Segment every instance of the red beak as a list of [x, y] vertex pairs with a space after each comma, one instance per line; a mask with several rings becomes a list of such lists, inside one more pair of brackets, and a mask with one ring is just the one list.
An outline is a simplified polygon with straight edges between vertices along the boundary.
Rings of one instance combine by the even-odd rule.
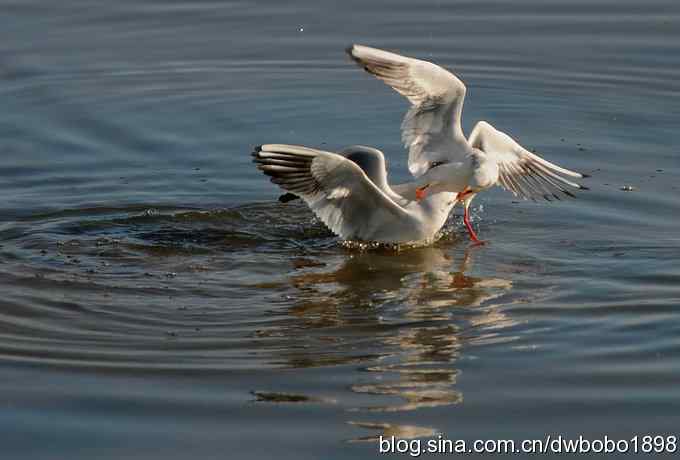
[[426, 185], [422, 187], [416, 188], [415, 192], [416, 200], [420, 201], [427, 197], [426, 196], [427, 194], [427, 190], [429, 186], [429, 184]]

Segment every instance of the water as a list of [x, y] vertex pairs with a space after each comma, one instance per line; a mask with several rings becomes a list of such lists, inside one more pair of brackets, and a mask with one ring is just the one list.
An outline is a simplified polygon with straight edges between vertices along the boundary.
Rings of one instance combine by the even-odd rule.
[[[159, 0], [104, 2], [3, 0], [0, 18], [0, 197], [0, 426], [5, 456], [19, 459], [166, 458], [375, 458], [380, 434], [410, 438], [442, 435], [452, 439], [541, 438], [547, 435], [626, 438], [638, 434], [676, 434], [680, 417], [680, 201], [677, 132], [680, 113], [680, 4], [670, 0], [404, 2], [198, 2]], [[590, 191], [558, 204], [519, 202], [500, 189], [475, 199], [474, 223], [490, 245], [470, 248], [458, 209], [434, 247], [399, 251], [358, 251], [343, 247], [302, 205], [277, 203], [278, 190], [249, 163], [252, 145], [268, 142], [302, 143], [331, 149], [361, 142], [387, 151], [393, 181], [407, 179], [405, 156], [399, 142], [399, 124], [407, 105], [398, 95], [351, 65], [342, 50], [355, 41], [434, 60], [455, 70], [469, 87], [463, 122], [467, 133], [478, 118], [487, 120], [563, 166], [591, 173]]]

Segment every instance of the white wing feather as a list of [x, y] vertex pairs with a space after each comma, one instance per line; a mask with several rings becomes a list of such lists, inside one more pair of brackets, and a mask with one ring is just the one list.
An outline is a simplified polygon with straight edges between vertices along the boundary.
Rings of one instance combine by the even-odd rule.
[[373, 240], [380, 232], [390, 229], [396, 229], [415, 224], [414, 216], [396, 203], [382, 190], [371, 181], [357, 164], [338, 154], [300, 146], [280, 144], [269, 144], [258, 147], [253, 154], [259, 169], [271, 177], [271, 181], [284, 189], [300, 196], [320, 219], [336, 234], [345, 239]]
[[455, 75], [441, 67], [432, 63], [360, 45], [353, 45], [346, 50], [351, 58], [368, 72], [382, 80], [409, 100], [412, 105], [402, 123], [402, 140], [409, 151], [409, 169], [413, 175], [417, 177], [425, 173], [434, 163], [459, 160], [465, 149], [456, 147], [465, 145], [465, 139], [459, 124], [466, 90], [465, 86]]
[[527, 199], [544, 198], [550, 202], [552, 198], [559, 199], [558, 191], [573, 198], [573, 195], [568, 188], [581, 189], [587, 188], [565, 177], [581, 178], [588, 177], [587, 175], [566, 169], [552, 163], [526, 150], [508, 135], [496, 129], [488, 122], [480, 121], [475, 126], [470, 136], [469, 141], [472, 147], [480, 150], [497, 163], [499, 171], [498, 184], [511, 192], [515, 195]]

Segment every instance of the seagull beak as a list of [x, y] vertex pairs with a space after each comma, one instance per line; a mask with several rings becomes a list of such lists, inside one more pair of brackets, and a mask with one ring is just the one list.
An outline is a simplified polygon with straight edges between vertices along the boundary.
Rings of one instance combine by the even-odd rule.
[[471, 189], [467, 186], [466, 188], [463, 192], [459, 192], [456, 197], [456, 201], [459, 202], [465, 202], [469, 195], [473, 193]]
[[427, 194], [427, 190], [430, 186], [432, 184], [427, 184], [422, 187], [420, 187], [416, 188], [415, 193], [416, 199], [417, 201], [421, 201], [426, 198]]

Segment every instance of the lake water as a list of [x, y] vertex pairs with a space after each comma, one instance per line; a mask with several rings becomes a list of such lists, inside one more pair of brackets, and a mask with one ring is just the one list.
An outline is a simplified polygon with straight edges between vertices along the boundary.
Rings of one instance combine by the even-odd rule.
[[[679, 435], [680, 415], [680, 163], [678, 156], [680, 113], [680, 3], [674, 0], [350, 1], [241, 2], [152, 0], [115, 2], [0, 0], [0, 403], [3, 457], [15, 459], [313, 459], [376, 458], [378, 436], [531, 439], [550, 435], [628, 438], [636, 435]], [[467, 133], [478, 119], [486, 119], [550, 160], [593, 175], [578, 199], [552, 203], [520, 202], [500, 188], [476, 198], [473, 222], [489, 245], [470, 247], [458, 207], [434, 247], [398, 251], [360, 251], [344, 248], [303, 205], [277, 203], [278, 190], [251, 164], [251, 146], [267, 142], [298, 143], [332, 149], [360, 142], [386, 151], [393, 182], [408, 178], [399, 132], [406, 100], [349, 63], [343, 49], [354, 41], [433, 60], [454, 70], [469, 87], [463, 121]]]

